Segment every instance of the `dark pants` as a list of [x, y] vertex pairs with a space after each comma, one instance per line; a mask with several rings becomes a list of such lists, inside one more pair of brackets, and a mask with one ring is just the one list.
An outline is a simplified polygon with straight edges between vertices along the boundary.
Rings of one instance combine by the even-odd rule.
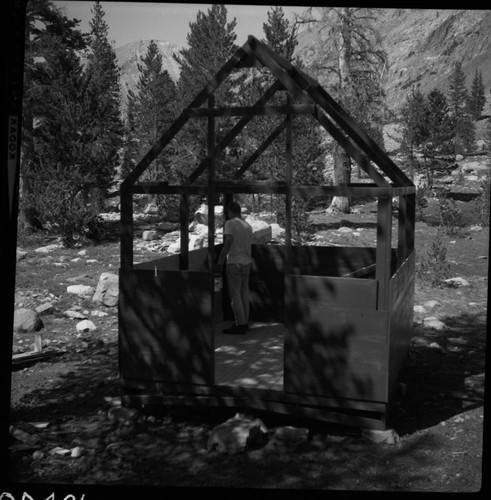
[[243, 325], [248, 323], [249, 317], [249, 277], [251, 265], [235, 264], [226, 264], [226, 271], [228, 287], [231, 304], [235, 319], [237, 325]]

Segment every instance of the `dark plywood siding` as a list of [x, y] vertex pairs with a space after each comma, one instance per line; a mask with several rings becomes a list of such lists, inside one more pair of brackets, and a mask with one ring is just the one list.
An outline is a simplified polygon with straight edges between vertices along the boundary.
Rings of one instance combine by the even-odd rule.
[[211, 277], [206, 273], [138, 270], [127, 270], [120, 273], [120, 305], [119, 309], [120, 341], [120, 369], [122, 378], [149, 379], [147, 380], [205, 384], [213, 383], [212, 291]]
[[389, 391], [390, 395], [394, 390], [407, 355], [411, 338], [413, 335], [413, 317], [414, 295], [415, 265], [415, 253], [414, 250], [405, 261], [390, 282], [391, 298], [390, 325], [390, 357], [388, 379]]
[[287, 276], [286, 281], [286, 305], [285, 310], [287, 331], [285, 338], [284, 371], [284, 391], [305, 394], [316, 394], [333, 397], [385, 402], [387, 397], [388, 341], [388, 313], [375, 310], [378, 283], [374, 280], [295, 276]]

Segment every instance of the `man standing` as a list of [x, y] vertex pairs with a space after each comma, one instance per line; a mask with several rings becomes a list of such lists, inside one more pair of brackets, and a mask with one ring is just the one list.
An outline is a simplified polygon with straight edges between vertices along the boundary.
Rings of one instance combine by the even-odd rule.
[[245, 221], [241, 217], [241, 208], [239, 204], [235, 202], [231, 202], [227, 207], [227, 219], [224, 226], [224, 238], [223, 247], [218, 260], [218, 269], [220, 272], [226, 259], [226, 275], [231, 303], [235, 319], [235, 323], [231, 327], [224, 330], [224, 333], [233, 334], [242, 334], [246, 332], [248, 328], [249, 312], [249, 277], [252, 260], [251, 255], [251, 247], [253, 235], [252, 227]]

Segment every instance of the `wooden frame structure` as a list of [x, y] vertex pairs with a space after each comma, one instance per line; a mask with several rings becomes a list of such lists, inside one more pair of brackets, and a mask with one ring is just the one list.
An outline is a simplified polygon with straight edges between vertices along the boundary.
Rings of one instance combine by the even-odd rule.
[[[384, 428], [412, 333], [415, 256], [414, 252], [415, 186], [381, 149], [317, 82], [250, 35], [247, 41], [219, 71], [162, 136], [121, 185], [121, 257], [119, 319], [120, 331], [120, 372], [124, 403], [133, 406], [200, 404], [255, 408], [374, 428]], [[214, 204], [217, 195], [222, 195], [225, 203], [238, 193], [276, 193], [284, 196], [286, 214], [285, 245], [254, 245], [251, 280], [253, 320], [281, 322], [285, 325], [283, 383], [281, 391], [216, 384], [214, 334], [223, 298], [214, 288], [214, 268], [219, 246], [210, 243], [207, 249], [188, 251], [189, 197], [196, 194], [206, 197], [208, 205], [208, 242], [215, 242]], [[376, 248], [300, 247], [291, 244], [291, 201], [294, 196], [331, 196], [370, 197], [378, 200]], [[339, 186], [324, 185], [308, 186], [293, 184], [292, 121], [296, 115], [306, 113], [314, 117], [371, 179], [370, 183]], [[133, 264], [133, 198], [135, 194], [180, 194], [181, 253], [138, 265]], [[183, 185], [138, 181], [142, 173], [188, 121], [207, 119], [207, 155]], [[216, 179], [215, 157], [228, 146], [255, 115], [285, 115], [282, 123], [227, 182]], [[234, 70], [251, 67], [267, 68], [275, 78], [274, 83], [252, 107], [216, 107], [214, 92]], [[241, 177], [259, 155], [285, 130], [286, 134], [285, 180], [280, 182], [244, 182]], [[238, 121], [220, 142], [216, 144], [215, 117], [238, 116]], [[398, 199], [397, 246], [392, 247], [393, 199]], [[287, 105], [267, 106], [271, 96], [281, 92], [287, 93]], [[196, 180], [206, 172], [207, 183], [196, 184]]]

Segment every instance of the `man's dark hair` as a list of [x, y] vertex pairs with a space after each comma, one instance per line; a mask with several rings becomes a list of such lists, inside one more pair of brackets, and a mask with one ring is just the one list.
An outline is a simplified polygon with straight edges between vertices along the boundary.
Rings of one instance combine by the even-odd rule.
[[235, 216], [240, 216], [241, 214], [241, 206], [236, 202], [233, 201], [228, 204], [227, 209]]

